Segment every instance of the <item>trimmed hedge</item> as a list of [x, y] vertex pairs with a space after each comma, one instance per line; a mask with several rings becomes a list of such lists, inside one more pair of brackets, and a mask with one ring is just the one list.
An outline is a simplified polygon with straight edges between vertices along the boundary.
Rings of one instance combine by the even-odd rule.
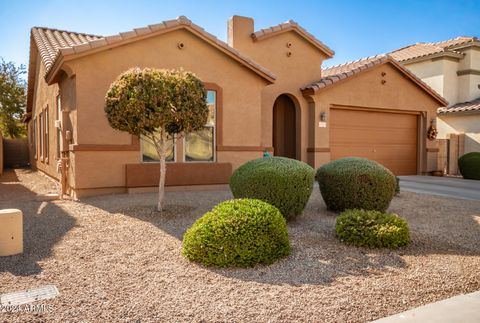
[[399, 195], [400, 193], [400, 181], [399, 177], [396, 176], [395, 178], [396, 180], [395, 195]]
[[465, 179], [469, 179], [480, 180], [480, 152], [471, 152], [459, 157], [458, 164], [460, 172]]
[[237, 169], [230, 178], [230, 186], [232, 193], [235, 198], [253, 198], [262, 200], [277, 207], [287, 220], [291, 219], [302, 213], [312, 193], [315, 173], [313, 169], [306, 163], [292, 159], [281, 157], [267, 157], [249, 161]]
[[384, 247], [393, 249], [407, 245], [410, 241], [410, 237], [408, 225], [406, 221], [395, 214], [389, 213], [384, 213], [377, 211], [371, 211], [354, 209], [343, 212], [336, 220], [336, 232], [338, 237], [344, 242], [358, 246], [369, 247]]
[[195, 222], [186, 232], [184, 236], [182, 254], [190, 260], [202, 263], [207, 266], [230, 267], [252, 267], [259, 263], [270, 264], [290, 253], [290, 243], [285, 219], [277, 208], [263, 201], [252, 199], [235, 199], [220, 203]]
[[335, 211], [342, 211], [348, 209], [360, 209], [384, 211], [387, 209], [395, 193], [396, 185], [396, 179], [392, 172], [377, 162], [363, 158], [351, 157], [347, 157], [330, 162], [324, 165], [317, 170], [317, 178], [319, 185], [321, 194], [328, 208]]

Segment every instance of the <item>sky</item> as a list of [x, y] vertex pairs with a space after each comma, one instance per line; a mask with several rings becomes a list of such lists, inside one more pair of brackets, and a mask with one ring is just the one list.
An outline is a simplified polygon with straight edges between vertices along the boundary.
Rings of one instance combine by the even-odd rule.
[[219, 38], [226, 41], [226, 28], [228, 18], [235, 14], [255, 18], [255, 30], [275, 25], [292, 19], [336, 52], [335, 57], [325, 62], [327, 66], [387, 52], [418, 42], [431, 42], [449, 39], [459, 36], [480, 36], [480, 0], [452, 0], [448, 1], [404, 0], [377, 0], [319, 0], [313, 1], [293, 0], [257, 1], [225, 0], [221, 1], [205, 0], [154, 1], [144, 0], [81, 0], [0, 0], [0, 58], [20, 64], [28, 65], [30, 27], [39, 26], [100, 35], [110, 35], [185, 15], [191, 20]]

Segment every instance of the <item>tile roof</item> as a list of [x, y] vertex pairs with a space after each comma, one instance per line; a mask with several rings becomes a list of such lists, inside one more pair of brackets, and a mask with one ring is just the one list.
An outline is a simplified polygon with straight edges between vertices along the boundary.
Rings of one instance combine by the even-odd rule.
[[158, 24], [151, 25], [141, 28], [137, 28], [129, 31], [106, 37], [62, 31], [45, 28], [32, 28], [32, 36], [36, 43], [43, 61], [46, 67], [46, 76], [51, 71], [53, 66], [60, 56], [65, 57], [87, 52], [94, 49], [106, 48], [111, 45], [119, 44], [126, 40], [151, 34], [162, 31], [166, 31], [182, 27], [187, 27], [196, 32], [202, 37], [213, 44], [238, 61], [271, 81], [276, 79], [275, 74], [217, 38], [189, 20], [186, 16], [181, 16], [176, 19], [165, 21]]
[[418, 43], [398, 49], [388, 54], [398, 61], [404, 62], [405, 61], [427, 57], [434, 55], [448, 55], [460, 58], [464, 55], [463, 54], [455, 50], [455, 48], [471, 44], [478, 43], [479, 39], [476, 37], [471, 37], [461, 36], [454, 39], [444, 41], [427, 43]]
[[467, 112], [473, 112], [477, 111], [480, 112], [480, 97], [478, 98], [468, 102], [459, 103], [454, 105], [450, 107], [440, 108], [437, 110], [438, 114], [449, 114]]
[[61, 49], [83, 44], [91, 41], [103, 38], [102, 36], [67, 31], [42, 27], [33, 27], [31, 30], [33, 40], [34, 40], [40, 55], [45, 65], [47, 72], [51, 69]]
[[470, 43], [478, 42], [480, 40], [476, 37], [464, 36], [460, 36], [453, 39], [438, 42], [430, 43], [443, 48], [448, 48], [465, 44]]
[[388, 62], [394, 65], [403, 73], [434, 97], [441, 103], [446, 106], [448, 102], [434, 90], [411, 72], [400, 64], [388, 54], [382, 54], [380, 55], [364, 58], [354, 61], [322, 69], [322, 78], [318, 81], [310, 84], [300, 89], [303, 91], [312, 91], [316, 92], [362, 72], [370, 69], [374, 67]]
[[305, 86], [302, 90], [308, 90], [308, 89], [316, 91], [331, 85], [337, 82], [348, 78], [356, 74], [369, 68], [387, 61], [388, 58], [387, 55], [378, 55], [372, 57], [364, 58], [354, 61], [322, 69], [322, 78], [318, 81]]
[[306, 39], [316, 47], [322, 51], [330, 57], [334, 56], [335, 52], [322, 42], [303, 28], [296, 22], [292, 20], [288, 20], [287, 22], [281, 24], [257, 31], [252, 34], [252, 38], [257, 41], [282, 33], [289, 31], [295, 31]]

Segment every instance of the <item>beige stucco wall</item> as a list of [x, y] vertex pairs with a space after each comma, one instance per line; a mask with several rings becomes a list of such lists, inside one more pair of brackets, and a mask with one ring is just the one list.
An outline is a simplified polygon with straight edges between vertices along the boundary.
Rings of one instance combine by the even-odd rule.
[[[150, 67], [172, 69], [182, 68], [194, 72], [202, 81], [217, 84], [222, 90], [221, 112], [223, 117], [221, 129], [216, 130], [222, 132], [222, 146], [237, 146], [258, 147], [262, 146], [261, 133], [261, 90], [268, 82], [187, 30], [181, 29], [76, 59], [68, 62], [68, 69], [75, 73], [76, 87], [76, 132], [74, 132], [74, 144], [83, 145], [129, 145], [133, 139], [129, 134], [115, 130], [109, 125], [104, 112], [104, 97], [111, 83], [123, 72], [132, 67]], [[94, 187], [116, 187], [125, 185], [125, 163], [140, 163], [141, 151], [110, 151], [98, 152], [78, 151], [71, 155], [75, 166], [75, 177], [72, 184], [75, 188]], [[233, 153], [217, 152], [217, 162], [231, 162], [235, 167], [253, 156], [261, 156], [261, 152], [237, 151]], [[177, 147], [177, 161], [183, 161], [183, 143], [179, 139]], [[185, 44], [184, 49], [180, 50], [176, 45], [181, 42]]]
[[445, 98], [449, 103], [450, 106], [458, 103], [459, 80], [456, 71], [457, 73], [459, 63], [450, 59], [444, 58], [443, 59], [427, 60], [405, 65], [412, 72], [421, 79], [439, 94]]
[[465, 135], [464, 152], [466, 153], [474, 151], [480, 152], [480, 114], [455, 114], [451, 115], [440, 115], [437, 121], [437, 125], [439, 132], [439, 138], [448, 139], [449, 134], [459, 134], [464, 133]]
[[[41, 58], [37, 54], [37, 67], [34, 91], [32, 113], [32, 117], [27, 126], [30, 131], [33, 131], [33, 123], [35, 119], [37, 124], [36, 145], [32, 142], [33, 136], [29, 135], [29, 143], [31, 164], [35, 168], [40, 170], [54, 178], [58, 179], [59, 175], [57, 171], [57, 167], [56, 148], [57, 144], [55, 124], [56, 112], [56, 99], [59, 92], [59, 88], [58, 84], [49, 85], [44, 81], [45, 67], [41, 62]], [[40, 148], [40, 137], [39, 114], [48, 108], [48, 128], [49, 132], [48, 137], [48, 155], [41, 159]], [[36, 152], [34, 151], [34, 147], [36, 147]]]
[[480, 72], [480, 48], [473, 47], [469, 47], [461, 50], [465, 57], [460, 61], [459, 67], [459, 71], [470, 71], [470, 73], [458, 76], [459, 80], [459, 102], [464, 102], [472, 100], [480, 97], [480, 90], [479, 86], [480, 82], [480, 75], [477, 74]]
[[294, 101], [297, 111], [297, 126], [301, 128], [297, 133], [297, 159], [307, 162], [308, 132], [309, 117], [308, 112], [308, 103], [301, 93], [300, 88], [305, 85], [317, 81], [321, 78], [321, 66], [327, 55], [293, 30], [255, 41], [251, 36], [254, 31], [254, 23], [252, 19], [247, 17], [233, 16], [229, 22], [229, 44], [275, 73], [277, 77], [275, 83], [267, 86], [262, 90], [262, 100], [261, 104], [262, 114], [262, 146], [271, 147], [273, 143], [273, 107], [276, 99], [282, 94], [286, 94]]
[[[480, 49], [472, 47], [457, 49], [465, 55], [459, 61], [446, 58], [422, 61], [406, 65], [409, 69], [449, 101], [449, 106], [473, 100], [480, 97], [480, 75], [477, 74], [480, 70]], [[447, 139], [450, 134], [466, 133], [465, 149], [472, 151], [479, 150], [477, 145], [479, 133], [480, 115], [476, 114], [464, 115], [440, 115], [437, 117], [438, 139]], [[460, 75], [456, 74], [460, 71]]]
[[[422, 137], [418, 139], [420, 148], [419, 155], [419, 164], [422, 172], [431, 171], [436, 167], [437, 154], [434, 150], [437, 142], [426, 140], [426, 125], [435, 115], [440, 103], [432, 97], [389, 63], [387, 63], [360, 74], [316, 93], [314, 97], [315, 103], [315, 110], [311, 121], [314, 126], [311, 132], [316, 148], [329, 149], [330, 137], [330, 109], [333, 105], [350, 106], [362, 108], [370, 108], [413, 111], [424, 113], [423, 122]], [[330, 152], [312, 152], [310, 157], [316, 168], [330, 160]], [[318, 127], [321, 112], [327, 112], [327, 128]], [[382, 77], [382, 72], [386, 73], [386, 77]], [[382, 84], [382, 79], [386, 80], [386, 84]], [[427, 149], [431, 150], [427, 154]]]
[[[469, 101], [480, 97], [480, 89], [478, 86], [480, 83], [480, 75], [477, 74], [480, 70], [480, 49], [475, 47], [467, 47], [467, 48], [456, 49], [465, 55], [460, 59], [455, 59], [447, 57], [430, 59], [406, 64], [405, 66], [445, 98], [449, 102], [449, 106], [459, 103]], [[463, 74], [461, 73], [467, 71], [471, 73]], [[459, 71], [461, 75], [456, 75]]]

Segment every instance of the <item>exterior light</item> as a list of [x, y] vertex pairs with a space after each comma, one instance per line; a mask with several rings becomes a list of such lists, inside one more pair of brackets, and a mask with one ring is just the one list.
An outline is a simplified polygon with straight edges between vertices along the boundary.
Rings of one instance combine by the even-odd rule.
[[327, 118], [326, 112], [321, 112], [320, 115], [320, 121], [322, 122], [326, 122]]

